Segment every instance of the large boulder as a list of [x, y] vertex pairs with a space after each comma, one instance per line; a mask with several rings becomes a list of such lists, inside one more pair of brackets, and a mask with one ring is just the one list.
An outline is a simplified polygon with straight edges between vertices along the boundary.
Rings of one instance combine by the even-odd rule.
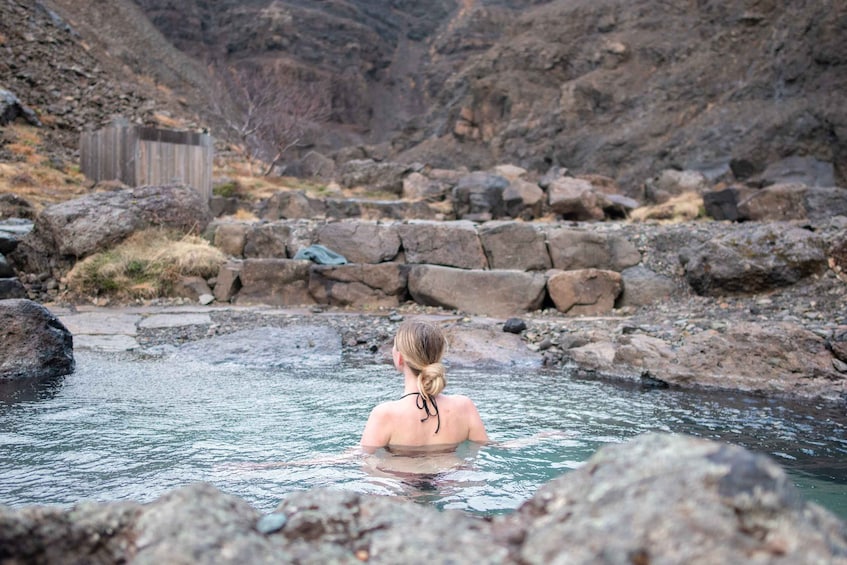
[[116, 245], [135, 232], [150, 227], [170, 228], [184, 232], [194, 231], [202, 233], [211, 219], [207, 202], [197, 191], [187, 186], [174, 185], [170, 186], [147, 186], [110, 192], [100, 192], [49, 206], [37, 217], [33, 231], [21, 243], [14, 255], [23, 272], [47, 273], [57, 260], [71, 262]]
[[502, 198], [505, 210], [505, 215], [512, 218], [519, 218], [525, 220], [531, 220], [542, 216], [544, 212], [545, 198], [545, 193], [537, 184], [521, 179], [512, 179], [503, 191]]
[[399, 196], [403, 193], [403, 176], [410, 171], [410, 167], [404, 164], [390, 161], [377, 161], [370, 159], [360, 159], [345, 162], [340, 166], [339, 171], [342, 185], [348, 188], [362, 188], [372, 192], [384, 192]]
[[456, 219], [487, 220], [502, 217], [505, 213], [505, 207], [503, 197], [504, 190], [511, 184], [505, 177], [495, 174], [478, 171], [462, 177], [452, 191], [452, 200]]
[[642, 306], [658, 304], [667, 299], [674, 293], [676, 286], [672, 278], [658, 274], [648, 268], [641, 265], [637, 265], [626, 269], [621, 272], [623, 289], [617, 303], [618, 306]]
[[397, 256], [401, 245], [399, 233], [396, 225], [364, 221], [344, 221], [340, 222], [331, 222], [318, 227], [316, 231], [316, 242], [342, 255], [351, 263], [380, 263], [393, 260]]
[[839, 563], [847, 560], [847, 530], [844, 523], [819, 506], [805, 502], [789, 476], [770, 458], [732, 445], [679, 435], [647, 434], [625, 444], [602, 447], [584, 466], [546, 484], [513, 515], [497, 519], [494, 529], [508, 539], [517, 540], [513, 561], [528, 564], [567, 563], [571, 564], [620, 563], [767, 563]]
[[716, 237], [694, 247], [683, 249], [680, 253], [680, 260], [684, 266], [686, 279], [694, 290], [700, 295], [719, 295], [725, 293], [748, 293], [765, 291], [794, 284], [805, 277], [822, 272], [827, 266], [825, 244], [821, 237], [809, 231], [790, 224], [775, 223], [751, 227]]
[[309, 282], [309, 291], [318, 303], [367, 309], [374, 309], [380, 307], [397, 307], [405, 300], [407, 289], [407, 275], [408, 269], [405, 265], [397, 263], [381, 263], [379, 264], [350, 264], [338, 266], [329, 266], [315, 265], [311, 267]]
[[673, 387], [740, 391], [777, 397], [810, 398], [842, 403], [847, 391], [847, 381], [832, 362], [837, 356], [832, 342], [796, 324], [785, 322], [771, 322], [760, 324], [749, 322], [725, 323], [699, 320], [688, 325], [685, 331], [672, 340], [665, 332], [656, 333], [636, 326], [623, 326], [621, 333], [584, 333], [573, 337], [586, 343], [567, 350], [567, 359], [587, 374], [641, 383], [644, 375]]
[[245, 258], [279, 258], [294, 257], [301, 248], [314, 244], [316, 226], [311, 222], [304, 220], [294, 220], [292, 221], [261, 222], [249, 225], [245, 235], [245, 241], [243, 253]]
[[593, 269], [583, 269], [579, 270], [559, 272], [550, 276], [547, 282], [547, 290], [558, 311], [572, 315], [598, 315], [610, 312], [614, 307], [616, 301], [622, 290], [622, 278], [620, 273], [613, 271]]
[[428, 264], [469, 269], [483, 269], [489, 267], [476, 228], [473, 223], [466, 221], [445, 222], [412, 221], [398, 226], [407, 264]]
[[601, 194], [596, 191], [589, 180], [567, 177], [563, 177], [550, 182], [547, 191], [549, 209], [555, 214], [566, 220], [581, 221], [591, 221], [602, 220], [606, 217], [603, 208], [606, 201]]
[[538, 229], [532, 224], [508, 221], [496, 221], [483, 224], [479, 229], [480, 240], [491, 269], [500, 269], [530, 271], [543, 271], [551, 268], [551, 263], [547, 248], [546, 238], [544, 232]]
[[239, 258], [243, 256], [247, 237], [247, 233], [251, 226], [245, 222], [223, 222], [214, 227], [213, 244], [224, 253], [229, 256]]
[[242, 287], [234, 299], [237, 304], [259, 304], [277, 306], [293, 306], [314, 304], [315, 300], [308, 291], [309, 271], [312, 263], [308, 261], [281, 259], [247, 259], [242, 262], [239, 278]]
[[616, 234], [562, 227], [551, 227], [547, 233], [548, 246], [553, 268], [563, 270], [574, 270], [591, 268], [618, 271], [637, 265], [641, 260], [640, 252], [627, 238]]
[[812, 187], [797, 183], [775, 184], [749, 193], [737, 206], [739, 219], [757, 221], [821, 220], [840, 215], [847, 215], [847, 189], [835, 187]]
[[64, 325], [51, 313], [41, 305], [26, 299], [9, 299], [0, 301], [0, 379], [55, 377], [72, 373], [75, 367], [73, 352], [73, 337]]
[[543, 274], [501, 270], [489, 271], [459, 269], [430, 265], [416, 265], [411, 268], [409, 275], [409, 292], [416, 303], [460, 310], [471, 314], [504, 317], [536, 310], [541, 306], [545, 295], [546, 278]]

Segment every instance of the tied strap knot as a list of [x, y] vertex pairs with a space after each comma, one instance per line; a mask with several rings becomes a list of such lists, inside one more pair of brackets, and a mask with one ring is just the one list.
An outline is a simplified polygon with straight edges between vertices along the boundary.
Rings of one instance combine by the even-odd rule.
[[435, 431], [436, 435], [440, 429], [440, 414], [436, 402], [434, 398], [430, 398], [429, 401], [432, 405], [434, 412], [430, 411], [429, 404], [426, 397], [419, 392], [411, 392], [400, 397], [401, 399], [410, 396], [417, 395], [416, 402], [416, 406], [417, 408], [425, 411], [426, 416], [419, 421], [424, 422], [428, 420], [431, 416], [435, 416], [437, 419], [437, 426]]

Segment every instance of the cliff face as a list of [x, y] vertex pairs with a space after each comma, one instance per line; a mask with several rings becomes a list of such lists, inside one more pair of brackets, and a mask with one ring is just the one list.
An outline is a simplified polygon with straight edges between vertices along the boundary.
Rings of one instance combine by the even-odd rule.
[[313, 146], [328, 154], [349, 145], [367, 145], [364, 155], [452, 167], [481, 167], [508, 162], [542, 172], [553, 165], [615, 177], [633, 196], [646, 178], [667, 167], [699, 169], [714, 178], [745, 178], [788, 156], [809, 156], [834, 170], [834, 181], [847, 186], [847, 29], [847, 4], [830, 0], [734, 0], [634, 0], [258, 0], [19, 0], [5, 4], [1, 31], [9, 57], [0, 61], [0, 79], [25, 102], [59, 116], [58, 123], [70, 132], [112, 113], [126, 113], [148, 122], [151, 114], [164, 111], [198, 125], [214, 123], [211, 82], [205, 71], [212, 66], [238, 66], [285, 84], [317, 84], [328, 93], [332, 113]]
[[420, 160], [446, 166], [484, 166], [507, 161], [538, 170], [557, 165], [614, 176], [630, 188], [659, 169], [670, 167], [696, 168], [712, 176], [756, 174], [773, 162], [792, 155], [808, 155], [834, 165], [836, 178], [843, 184], [847, 175], [847, 108], [842, 99], [847, 85], [847, 4], [825, 0], [808, 0], [786, 3], [769, 0], [694, 0], [670, 3], [660, 0], [455, 1], [441, 0], [431, 2], [346, 0], [319, 3], [291, 0], [227, 2], [136, 0], [162, 32], [194, 57], [212, 54], [230, 61], [250, 61], [268, 67], [279, 64], [328, 77], [333, 93], [334, 120], [358, 131], [371, 143], [392, 139], [391, 150], [403, 160]]

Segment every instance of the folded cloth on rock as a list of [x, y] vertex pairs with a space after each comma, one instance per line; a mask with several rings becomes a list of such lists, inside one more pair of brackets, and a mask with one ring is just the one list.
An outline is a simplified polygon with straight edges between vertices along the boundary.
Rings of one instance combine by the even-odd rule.
[[301, 249], [297, 252], [294, 258], [296, 260], [309, 260], [318, 264], [327, 265], [342, 265], [347, 264], [346, 258], [340, 254], [331, 250], [324, 246], [316, 244]]

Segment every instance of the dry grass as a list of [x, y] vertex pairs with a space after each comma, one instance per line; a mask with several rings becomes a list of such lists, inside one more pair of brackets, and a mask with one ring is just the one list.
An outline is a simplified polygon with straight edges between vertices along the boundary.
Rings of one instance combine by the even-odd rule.
[[47, 205], [77, 197], [86, 193], [85, 178], [80, 172], [77, 165], [64, 164], [56, 167], [41, 153], [42, 143], [40, 131], [32, 126], [11, 123], [2, 134], [7, 141], [3, 148], [14, 156], [14, 160], [0, 163], [0, 193], [12, 193], [28, 201], [38, 210]]
[[705, 216], [703, 200], [700, 195], [692, 192], [677, 196], [662, 204], [641, 207], [634, 210], [630, 215], [631, 220], [639, 222], [653, 220], [665, 223], [678, 223], [690, 221]]
[[216, 275], [221, 265], [226, 259], [224, 254], [199, 237], [179, 234], [158, 229], [149, 229], [135, 234], [111, 250], [93, 255], [77, 263], [68, 275], [68, 285], [71, 293], [81, 296], [101, 296], [106, 295], [121, 299], [149, 298], [170, 295], [176, 282], [183, 276], [197, 276], [208, 278]]

